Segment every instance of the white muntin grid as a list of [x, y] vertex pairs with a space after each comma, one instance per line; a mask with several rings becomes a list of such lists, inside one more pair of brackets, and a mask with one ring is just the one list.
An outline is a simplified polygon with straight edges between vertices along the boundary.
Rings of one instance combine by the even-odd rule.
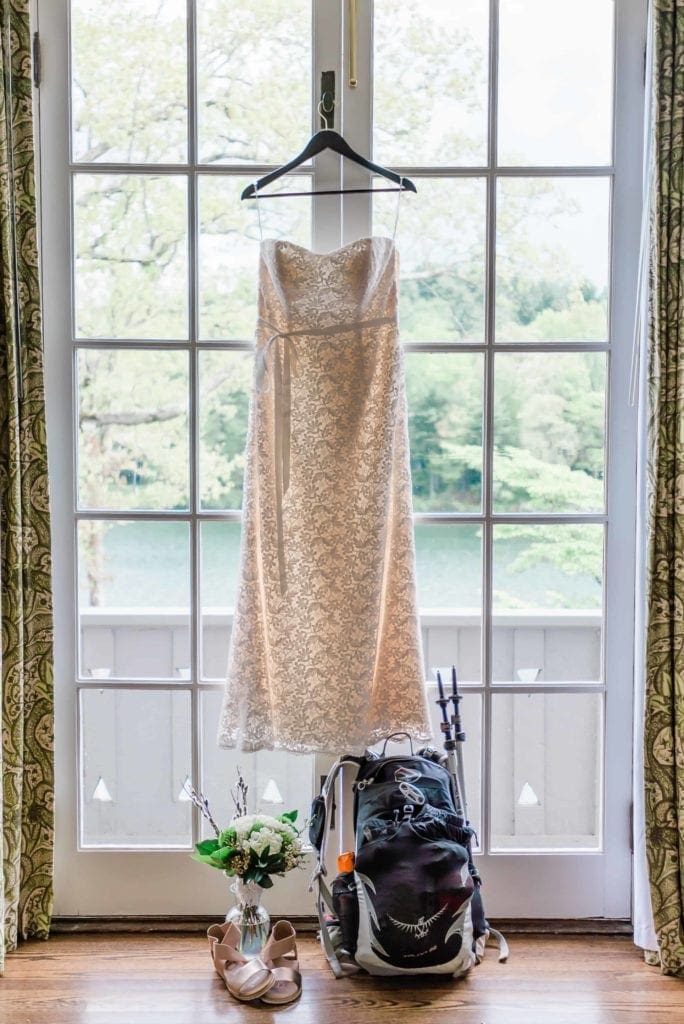
[[[624, 470], [629, 468], [629, 443], [623, 451], [614, 451], [609, 439], [630, 434], [632, 418], [620, 408], [616, 414], [610, 399], [614, 384], [611, 352], [616, 336], [626, 345], [630, 323], [629, 311], [613, 300], [619, 289], [629, 282], [632, 267], [617, 245], [616, 230], [632, 231], [633, 224], [623, 228], [629, 183], [616, 190], [617, 129], [622, 135], [622, 160], [628, 139], [626, 99], [617, 106], [618, 88], [613, 87], [613, 156], [610, 164], [598, 166], [499, 166], [497, 160], [499, 0], [490, 0], [487, 160], [484, 165], [467, 167], [397, 166], [396, 171], [416, 179], [420, 190], [421, 179], [481, 179], [486, 189], [485, 268], [485, 332], [483, 341], [406, 343], [407, 352], [480, 353], [484, 361], [482, 512], [416, 514], [415, 523], [474, 524], [482, 528], [481, 680], [470, 691], [482, 694], [482, 841], [485, 852], [491, 847], [490, 789], [492, 694], [497, 693], [601, 693], [604, 699], [611, 660], [620, 660], [605, 647], [611, 640], [611, 622], [629, 615], [629, 606], [613, 579], [609, 510], [620, 507], [623, 535], [633, 513], [633, 503], [625, 502]], [[73, 181], [78, 174], [172, 175], [187, 180], [188, 337], [181, 340], [75, 338], [73, 217], [71, 221], [71, 337], [73, 357], [73, 510], [74, 533], [83, 520], [173, 522], [187, 523], [190, 537], [190, 680], [91, 679], [80, 674], [80, 657], [76, 656], [76, 688], [186, 688], [191, 694], [193, 775], [201, 779], [200, 694], [212, 687], [201, 675], [200, 529], [203, 522], [239, 522], [241, 512], [201, 509], [199, 492], [198, 367], [201, 352], [250, 350], [252, 341], [245, 338], [203, 341], [199, 332], [198, 244], [199, 240], [198, 186], [201, 176], [256, 177], [274, 168], [272, 164], [198, 164], [195, 2], [187, 0], [187, 49], [188, 145], [186, 164], [80, 163], [69, 160], [70, 200], [73, 211]], [[577, 178], [600, 177], [610, 182], [611, 226], [610, 290], [607, 341], [520, 342], [510, 343], [495, 341], [496, 266], [496, 201], [498, 180], [515, 177]], [[595, 352], [606, 353], [606, 505], [602, 513], [572, 514], [496, 513], [492, 504], [494, 353]], [[78, 351], [89, 348], [138, 349], [187, 352], [189, 364], [190, 498], [188, 511], [92, 510], [78, 507], [78, 436], [76, 374]], [[493, 533], [495, 526], [523, 522], [534, 524], [598, 524], [604, 527], [603, 618], [603, 650], [600, 682], [511, 684], [492, 681], [492, 597]], [[370, 150], [372, 127], [372, 74], [360, 75], [360, 87], [352, 94], [346, 90], [345, 63], [340, 47], [342, 20], [340, 4], [331, 18], [330, 5], [318, 0], [313, 5], [312, 126], [315, 122], [321, 69], [335, 66], [338, 86], [337, 126], [359, 148]], [[330, 247], [349, 235], [368, 234], [371, 221], [371, 196], [341, 202], [342, 217], [332, 218], [330, 200], [312, 200], [313, 237], [318, 247]], [[616, 38], [618, 49], [628, 49], [625, 39], [631, 25], [639, 24], [641, 4], [634, 1], [616, 6]], [[313, 189], [339, 174], [336, 161], [322, 158], [317, 167], [294, 172], [312, 177]], [[359, 56], [372, 66], [372, 11], [368, 23], [359, 27]], [[199, 819], [193, 808], [193, 840], [199, 835]], [[614, 215], [617, 200], [621, 205], [621, 224], [616, 225]], [[353, 181], [357, 170], [344, 168], [345, 180]], [[625, 354], [620, 353], [620, 379], [624, 378]], [[77, 575], [74, 571], [74, 608], [78, 598]], [[76, 648], [79, 652], [79, 623], [75, 617]], [[345, 131], [344, 114], [350, 116], [350, 131]]]

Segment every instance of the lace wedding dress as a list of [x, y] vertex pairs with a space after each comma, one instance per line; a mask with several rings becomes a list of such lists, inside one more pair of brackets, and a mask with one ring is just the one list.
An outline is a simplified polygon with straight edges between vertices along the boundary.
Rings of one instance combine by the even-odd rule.
[[406, 730], [416, 738], [429, 738], [416, 598], [409, 456], [403, 358], [397, 327], [397, 255], [393, 238], [370, 236], [323, 255], [284, 240], [261, 241], [255, 376], [249, 419], [244, 488], [241, 569], [218, 737], [220, 746], [257, 750], [356, 752], [392, 731]]

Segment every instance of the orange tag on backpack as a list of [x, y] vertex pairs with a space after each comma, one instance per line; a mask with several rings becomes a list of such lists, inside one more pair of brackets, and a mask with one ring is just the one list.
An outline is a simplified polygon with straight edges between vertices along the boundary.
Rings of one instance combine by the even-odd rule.
[[353, 871], [355, 862], [355, 855], [353, 851], [349, 851], [338, 855], [337, 861], [338, 871], [342, 873]]

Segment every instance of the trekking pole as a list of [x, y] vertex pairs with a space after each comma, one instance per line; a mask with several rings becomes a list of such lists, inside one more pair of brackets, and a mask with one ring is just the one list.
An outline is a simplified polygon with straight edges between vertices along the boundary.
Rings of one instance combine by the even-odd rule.
[[455, 801], [458, 812], [465, 822], [466, 818], [466, 813], [464, 796], [461, 786], [457, 756], [457, 742], [452, 736], [453, 715], [451, 719], [448, 713], [448, 704], [452, 698], [446, 696], [440, 671], [438, 669], [436, 675], [439, 695], [436, 701], [441, 710], [442, 718], [440, 729], [443, 735], [443, 745], [446, 752], [448, 769], [451, 778]]
[[465, 780], [462, 745], [466, 739], [466, 735], [462, 728], [460, 713], [460, 702], [462, 698], [458, 691], [456, 667], [452, 664], [452, 691], [451, 700], [453, 704], [453, 710], [451, 718], [454, 734], [454, 741], [456, 745], [456, 756], [457, 776], [462, 805], [464, 821], [468, 822]]

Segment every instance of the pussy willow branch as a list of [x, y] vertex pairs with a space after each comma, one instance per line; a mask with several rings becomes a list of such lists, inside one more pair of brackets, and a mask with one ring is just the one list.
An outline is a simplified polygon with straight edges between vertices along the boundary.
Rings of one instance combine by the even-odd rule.
[[220, 834], [220, 830], [211, 813], [208, 800], [202, 793], [195, 790], [194, 786], [186, 780], [183, 787], [193, 803], [199, 810], [202, 815], [210, 825], [218, 838]]
[[237, 781], [235, 790], [231, 790], [231, 794], [236, 810], [236, 816], [247, 815], [247, 801], [248, 787], [241, 772], [240, 766], [237, 769]]

